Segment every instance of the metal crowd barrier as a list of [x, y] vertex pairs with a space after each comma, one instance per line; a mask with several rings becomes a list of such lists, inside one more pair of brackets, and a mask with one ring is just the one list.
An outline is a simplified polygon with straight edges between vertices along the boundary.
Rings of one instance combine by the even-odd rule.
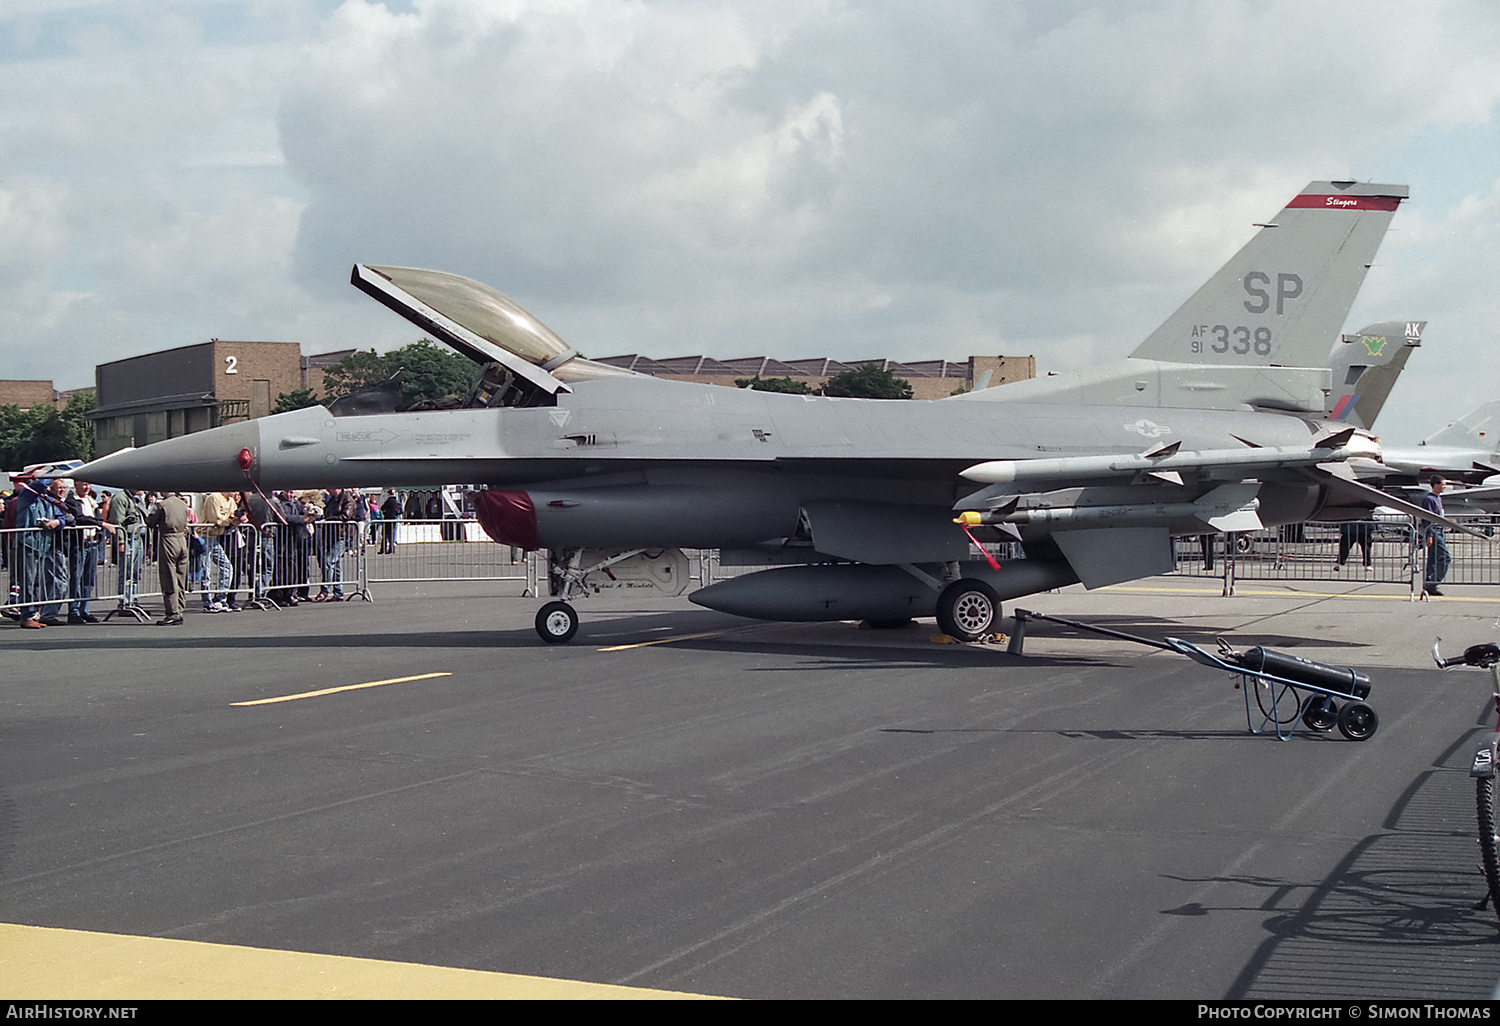
[[[346, 598], [370, 598], [364, 575], [360, 523], [319, 522], [313, 525], [275, 525], [264, 530], [245, 525], [217, 532], [190, 524], [186, 602], [206, 608], [215, 603], [273, 608], [321, 594]], [[105, 528], [68, 527], [57, 530], [17, 529], [0, 532], [0, 543], [10, 588], [0, 608], [11, 614], [52, 618], [91, 615], [103, 620], [122, 615], [144, 620], [152, 618], [141, 605], [145, 599], [157, 606], [162, 598], [154, 532], [117, 530], [112, 536]]]
[[222, 575], [224, 561], [231, 566], [233, 580], [228, 590], [234, 596], [244, 589], [248, 604], [261, 608], [277, 608], [305, 601], [370, 599], [362, 569], [366, 536], [362, 522], [319, 521], [308, 524], [272, 523], [258, 529], [245, 524], [225, 534], [225, 558], [222, 562], [214, 555], [212, 539], [207, 539], [204, 574], [200, 588], [213, 597], [223, 593], [213, 568], [216, 562]]
[[[1362, 521], [1296, 524], [1263, 531], [1175, 538], [1176, 575], [1223, 580], [1223, 595], [1233, 595], [1236, 581], [1352, 581], [1406, 586], [1413, 598], [1422, 591], [1427, 557], [1420, 523], [1403, 514]], [[1490, 542], [1500, 524], [1500, 518], [1490, 514], [1449, 516], [1482, 534], [1483, 538], [1449, 530], [1445, 537], [1452, 560], [1444, 584], [1500, 584], [1500, 552]]]
[[[50, 531], [41, 528], [0, 530], [0, 559], [5, 566], [8, 589], [0, 608], [15, 617], [38, 616], [51, 619], [71, 616], [97, 616], [102, 619], [106, 609], [121, 604], [126, 594], [119, 572], [122, 548], [104, 527], [65, 527]], [[144, 541], [124, 554], [143, 563]], [[159, 595], [159, 590], [139, 593], [146, 597]]]
[[1500, 582], [1500, 550], [1493, 542], [1500, 538], [1500, 516], [1491, 514], [1468, 516], [1453, 516], [1456, 520], [1484, 536], [1483, 540], [1472, 536], [1451, 531], [1447, 533], [1447, 544], [1453, 560], [1445, 583], [1458, 584], [1483, 584]]
[[3, 608], [11, 612], [52, 617], [67, 616], [74, 592], [95, 589], [98, 569], [97, 544], [92, 534], [86, 539], [82, 529], [62, 529], [50, 531], [38, 529], [0, 531], [0, 549], [7, 572], [8, 591]]
[[466, 580], [525, 580], [534, 585], [537, 570], [525, 553], [514, 547], [493, 543], [474, 519], [374, 521], [376, 544], [361, 548], [360, 578], [367, 591], [370, 584]]

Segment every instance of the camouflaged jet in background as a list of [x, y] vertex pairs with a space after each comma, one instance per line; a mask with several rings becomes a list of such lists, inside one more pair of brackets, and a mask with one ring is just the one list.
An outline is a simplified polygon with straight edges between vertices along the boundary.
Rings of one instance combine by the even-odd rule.
[[[79, 471], [90, 480], [108, 485], [200, 490], [473, 483], [479, 520], [495, 541], [548, 553], [552, 599], [536, 614], [537, 631], [548, 642], [568, 641], [580, 623], [571, 600], [613, 586], [686, 590], [688, 548], [719, 549], [723, 564], [765, 568], [701, 588], [690, 599], [707, 607], [771, 621], [867, 620], [879, 625], [934, 615], [953, 637], [972, 640], [996, 630], [1001, 601], [1078, 582], [1093, 588], [1170, 571], [1173, 536], [1365, 516], [1377, 504], [1421, 512], [1356, 480], [1349, 461], [1379, 464], [1379, 441], [1358, 427], [1327, 423], [1334, 380], [1326, 359], [1406, 187], [1340, 181], [1310, 183], [1126, 360], [936, 401], [886, 401], [790, 395], [653, 379], [587, 360], [514, 302], [484, 284], [437, 271], [356, 264], [353, 284], [484, 367], [463, 410], [371, 414], [357, 401], [261, 418], [106, 456]], [[971, 543], [1019, 538], [1026, 558], [993, 564]]]

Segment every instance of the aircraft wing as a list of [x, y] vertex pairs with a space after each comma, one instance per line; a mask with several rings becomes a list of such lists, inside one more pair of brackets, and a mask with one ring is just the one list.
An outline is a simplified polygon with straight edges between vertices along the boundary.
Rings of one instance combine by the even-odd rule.
[[1418, 518], [1441, 524], [1445, 527], [1488, 540], [1485, 535], [1445, 516], [1437, 515], [1416, 504], [1323, 467], [1307, 467], [1302, 472], [1328, 489], [1330, 493], [1360, 505], [1374, 507], [1385, 506]]

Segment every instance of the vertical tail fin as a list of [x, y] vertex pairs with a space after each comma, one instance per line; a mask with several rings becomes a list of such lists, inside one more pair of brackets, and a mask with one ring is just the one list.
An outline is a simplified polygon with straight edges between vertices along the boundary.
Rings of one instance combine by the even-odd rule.
[[1425, 440], [1422, 445], [1468, 447], [1495, 451], [1500, 450], [1500, 400], [1493, 400], [1484, 404]]
[[1391, 390], [1414, 349], [1420, 346], [1425, 320], [1373, 324], [1362, 329], [1358, 333], [1343, 335], [1327, 359], [1331, 369], [1333, 389], [1329, 394], [1326, 418], [1347, 423], [1363, 429], [1371, 429]]
[[1132, 353], [1133, 358], [1211, 365], [1268, 365], [1310, 367], [1323, 366], [1330, 340], [1338, 335], [1399, 202], [1410, 194], [1406, 186], [1346, 182], [1312, 182], [1266, 225], [1213, 277]]

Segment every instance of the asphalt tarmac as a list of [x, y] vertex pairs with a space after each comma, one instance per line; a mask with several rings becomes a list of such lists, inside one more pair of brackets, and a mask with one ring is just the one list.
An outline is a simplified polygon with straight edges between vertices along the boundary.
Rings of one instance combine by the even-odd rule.
[[40, 938], [160, 938], [598, 984], [743, 998], [1481, 998], [1500, 980], [1500, 927], [1477, 869], [1470, 756], [1493, 725], [1487, 673], [1433, 670], [1428, 649], [1439, 633], [1447, 650], [1500, 637], [1500, 593], [1472, 587], [1420, 604], [1380, 586], [1261, 587], [1227, 600], [1201, 582], [1160, 579], [1137, 587], [1032, 596], [1022, 606], [1143, 634], [1274, 647], [1358, 667], [1372, 675], [1380, 730], [1366, 743], [1300, 731], [1290, 743], [1247, 733], [1243, 697], [1231, 678], [1174, 655], [1033, 623], [1023, 657], [997, 646], [936, 644], [931, 621], [900, 631], [747, 622], [672, 600], [580, 602], [584, 624], [571, 646], [543, 646], [518, 583], [406, 586], [361, 603], [188, 617], [182, 628], [135, 624], [0, 631], [0, 925], [0, 997], [284, 994], [266, 968], [231, 962], [216, 981], [190, 971], [146, 989], [127, 958], [104, 974], [43, 947]]

